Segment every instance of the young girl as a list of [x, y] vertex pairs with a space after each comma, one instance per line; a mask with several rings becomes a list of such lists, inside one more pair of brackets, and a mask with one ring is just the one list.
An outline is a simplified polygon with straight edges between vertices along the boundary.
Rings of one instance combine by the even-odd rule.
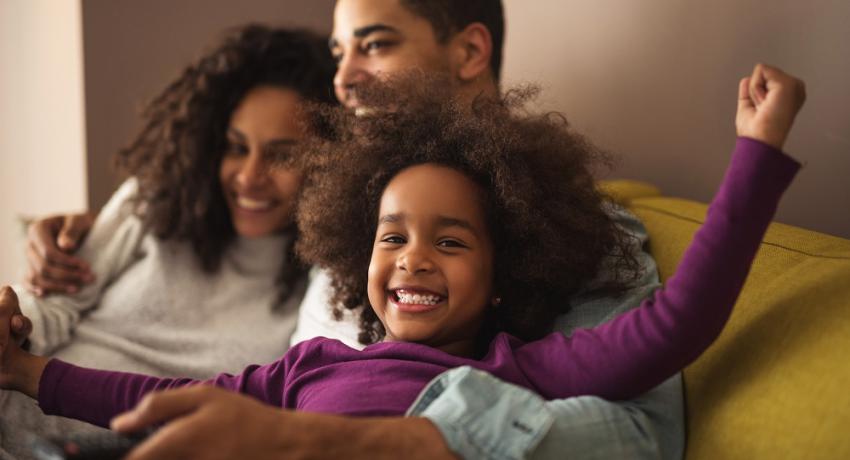
[[[274, 150], [282, 154], [304, 135], [298, 107], [305, 101], [333, 102], [332, 77], [336, 69], [324, 39], [309, 32], [248, 25], [229, 32], [220, 43], [189, 66], [151, 102], [144, 114], [143, 130], [118, 156], [118, 164], [131, 176], [103, 209], [78, 255], [91, 262], [98, 279], [76, 294], [39, 297], [20, 290], [21, 308], [34, 324], [30, 338], [33, 350], [76, 364], [163, 375], [187, 375], [205, 379], [226, 368], [234, 372], [255, 361], [276, 359], [287, 349], [306, 282], [305, 267], [293, 258], [295, 200], [302, 175], [292, 167], [272, 167]], [[48, 433], [69, 430], [68, 424], [43, 417], [30, 402], [3, 391], [0, 395], [0, 446], [14, 452], [23, 427]]]
[[[424, 88], [409, 88], [411, 97], [393, 100], [392, 112], [355, 119], [340, 113], [333, 118], [344, 128], [334, 143], [313, 141], [299, 223], [305, 236], [297, 244], [302, 255], [330, 271], [337, 299], [346, 308], [361, 309], [362, 340], [374, 343], [360, 352], [333, 340], [319, 338], [300, 344], [271, 365], [248, 367], [240, 376], [222, 374], [208, 382], [242, 392], [277, 406], [319, 412], [365, 415], [401, 414], [429, 380], [446, 369], [466, 365], [482, 369], [515, 384], [531, 388], [550, 399], [589, 393], [612, 399], [630, 398], [649, 389], [691, 362], [713, 341], [728, 317], [777, 202], [800, 166], [779, 150], [804, 97], [798, 81], [774, 69], [758, 65], [752, 78], [741, 81], [737, 125], [740, 136], [729, 168], [704, 225], [665, 288], [638, 308], [604, 325], [565, 336], [559, 333], [543, 334], [564, 298], [618, 290], [619, 285], [593, 286], [589, 282], [600, 268], [613, 264], [627, 281], [633, 266], [622, 250], [625, 238], [606, 216], [603, 198], [589, 188], [592, 151], [582, 139], [568, 132], [558, 118], [522, 116], [510, 111], [510, 103], [481, 101], [470, 114]], [[196, 383], [190, 379], [167, 379], [87, 369], [31, 355], [10, 343], [4, 346], [0, 384], [38, 398], [42, 410], [104, 424], [151, 391]], [[4, 302], [13, 303], [10, 290]]]

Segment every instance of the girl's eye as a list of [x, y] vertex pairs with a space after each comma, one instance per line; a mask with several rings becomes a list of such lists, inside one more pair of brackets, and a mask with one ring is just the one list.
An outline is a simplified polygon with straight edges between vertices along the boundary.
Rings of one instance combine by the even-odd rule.
[[397, 244], [404, 244], [404, 238], [400, 236], [394, 235], [383, 237], [380, 241], [384, 243]]
[[448, 239], [444, 240], [442, 240], [437, 243], [438, 246], [446, 248], [464, 248], [467, 246], [462, 243], [456, 240]]

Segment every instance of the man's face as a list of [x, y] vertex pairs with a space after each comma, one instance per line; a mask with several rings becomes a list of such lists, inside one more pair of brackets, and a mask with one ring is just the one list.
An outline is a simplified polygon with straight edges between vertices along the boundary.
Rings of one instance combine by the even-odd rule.
[[438, 43], [431, 25], [428, 21], [414, 14], [402, 5], [399, 0], [338, 0], [334, 11], [334, 27], [330, 41], [331, 51], [338, 63], [338, 69], [334, 80], [336, 95], [340, 102], [350, 108], [358, 108], [357, 86], [377, 77], [383, 77], [414, 69], [430, 72], [448, 72], [452, 71], [450, 57], [446, 47]]

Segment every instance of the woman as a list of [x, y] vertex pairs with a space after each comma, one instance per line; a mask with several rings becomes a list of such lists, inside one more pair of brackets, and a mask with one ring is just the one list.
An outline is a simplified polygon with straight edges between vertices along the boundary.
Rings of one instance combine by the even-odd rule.
[[[252, 362], [276, 358], [286, 350], [306, 283], [306, 268], [294, 261], [291, 250], [297, 236], [291, 216], [300, 181], [300, 172], [286, 166], [287, 149], [301, 138], [303, 126], [297, 108], [304, 101], [333, 102], [332, 78], [335, 67], [323, 39], [311, 33], [249, 25], [233, 31], [217, 47], [192, 64], [146, 107], [144, 127], [130, 145], [118, 154], [117, 163], [130, 176], [104, 208], [78, 254], [91, 263], [96, 280], [75, 294], [37, 297], [19, 288], [22, 312], [32, 320], [31, 349], [80, 363], [166, 375], [177, 373], [203, 377], [223, 368], [237, 370]], [[0, 423], [0, 444], [13, 455], [25, 455], [24, 430], [37, 430], [47, 434], [70, 430], [67, 420], [44, 419], [36, 409], [5, 392], [0, 395], [4, 417]]]

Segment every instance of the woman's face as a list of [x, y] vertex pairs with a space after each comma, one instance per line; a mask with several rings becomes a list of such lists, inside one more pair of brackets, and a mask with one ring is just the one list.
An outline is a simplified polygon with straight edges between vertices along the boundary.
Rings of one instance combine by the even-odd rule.
[[485, 309], [492, 306], [493, 247], [482, 204], [482, 193], [478, 185], [456, 170], [432, 164], [423, 164], [406, 169], [391, 180], [381, 198], [378, 223], [368, 275], [368, 295], [370, 303], [385, 327], [387, 340], [423, 343], [457, 355], [471, 355]]
[[291, 221], [296, 197], [302, 177], [298, 171], [273, 164], [272, 151], [282, 151], [298, 142], [304, 135], [296, 117], [296, 107], [301, 99], [295, 91], [269, 86], [258, 86], [248, 92], [233, 112], [227, 130], [227, 147], [220, 167], [220, 179], [233, 225], [238, 235], [246, 237], [259, 237], [282, 231]]

